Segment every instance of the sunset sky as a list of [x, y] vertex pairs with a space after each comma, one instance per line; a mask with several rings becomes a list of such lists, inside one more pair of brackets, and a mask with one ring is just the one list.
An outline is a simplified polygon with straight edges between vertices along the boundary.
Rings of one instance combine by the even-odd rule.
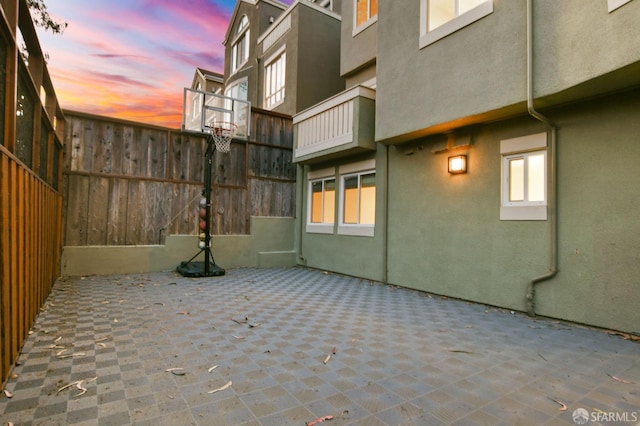
[[[59, 102], [62, 108], [179, 129], [181, 122], [183, 88], [191, 85], [196, 66], [222, 73], [224, 59], [223, 40], [236, 0], [45, 0], [53, 20], [67, 22], [68, 26], [62, 35], [54, 35], [50, 32], [38, 31], [43, 51], [49, 55], [48, 67]], [[293, 0], [284, 0], [289, 5]]]

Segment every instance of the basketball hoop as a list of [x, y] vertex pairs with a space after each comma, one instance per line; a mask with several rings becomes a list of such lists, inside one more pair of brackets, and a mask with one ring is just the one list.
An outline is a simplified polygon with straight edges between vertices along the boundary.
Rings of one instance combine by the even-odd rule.
[[214, 124], [209, 127], [211, 136], [214, 142], [216, 149], [217, 150], [224, 153], [228, 153], [230, 150], [230, 144], [236, 133], [237, 128], [236, 124], [228, 122], [217, 121], [211, 124]]

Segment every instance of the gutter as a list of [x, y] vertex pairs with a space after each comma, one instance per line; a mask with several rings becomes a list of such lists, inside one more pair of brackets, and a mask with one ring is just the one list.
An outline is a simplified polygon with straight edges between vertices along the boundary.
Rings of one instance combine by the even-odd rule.
[[531, 279], [527, 285], [526, 296], [527, 314], [532, 317], [535, 317], [535, 286], [539, 283], [549, 280], [556, 276], [558, 272], [558, 238], [557, 215], [557, 162], [556, 157], [557, 127], [555, 123], [548, 118], [536, 111], [533, 104], [534, 99], [533, 80], [533, 9], [532, 0], [527, 0], [527, 106], [529, 115], [548, 126], [550, 135], [549, 140], [548, 171], [549, 184], [548, 185], [548, 201], [547, 205], [548, 213], [549, 233], [550, 237], [549, 244], [549, 251], [550, 261], [548, 272]]

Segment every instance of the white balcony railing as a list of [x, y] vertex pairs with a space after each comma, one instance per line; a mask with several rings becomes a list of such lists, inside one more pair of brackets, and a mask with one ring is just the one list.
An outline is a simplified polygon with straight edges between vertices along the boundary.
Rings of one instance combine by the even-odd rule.
[[375, 101], [375, 90], [361, 86], [356, 86], [306, 110], [293, 117], [293, 123], [296, 128], [295, 158], [299, 158], [354, 142], [354, 132], [357, 128], [358, 117], [353, 116], [356, 109], [356, 104], [359, 98], [366, 98]]

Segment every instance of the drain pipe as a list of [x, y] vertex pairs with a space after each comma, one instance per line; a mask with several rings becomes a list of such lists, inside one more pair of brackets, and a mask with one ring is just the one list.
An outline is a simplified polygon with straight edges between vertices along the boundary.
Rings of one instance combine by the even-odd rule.
[[383, 253], [383, 282], [388, 284], [389, 258], [389, 245], [388, 241], [389, 229], [389, 219], [388, 215], [389, 211], [389, 145], [384, 145], [385, 154], [384, 167], [384, 215], [383, 213], [384, 221]]
[[532, 278], [527, 286], [526, 299], [528, 316], [535, 317], [535, 285], [541, 282], [549, 280], [556, 276], [558, 270], [557, 265], [558, 247], [557, 214], [557, 181], [556, 171], [557, 167], [556, 150], [557, 127], [555, 123], [535, 110], [533, 103], [534, 99], [533, 80], [533, 0], [527, 0], [527, 103], [528, 113], [533, 117], [548, 126], [550, 135], [549, 142], [548, 171], [549, 184], [548, 185], [548, 202], [547, 204], [550, 239], [549, 244], [550, 264], [548, 272], [539, 276]]

